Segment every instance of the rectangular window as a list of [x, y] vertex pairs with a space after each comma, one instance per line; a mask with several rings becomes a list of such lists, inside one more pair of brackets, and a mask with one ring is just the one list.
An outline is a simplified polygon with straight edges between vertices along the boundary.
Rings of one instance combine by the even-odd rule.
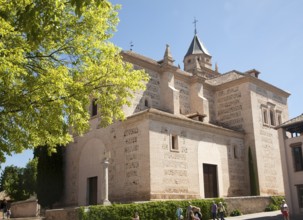
[[178, 147], [178, 136], [176, 135], [172, 135], [171, 138], [171, 150], [174, 151], [178, 151], [179, 150]]
[[276, 111], [277, 121], [278, 126], [279, 125], [282, 124], [282, 112], [280, 111]]
[[299, 208], [303, 208], [303, 185], [297, 185], [298, 198]]
[[270, 124], [271, 126], [275, 126], [276, 122], [275, 124], [275, 118], [274, 111], [271, 109], [269, 113], [270, 113]]
[[296, 145], [292, 147], [293, 159], [294, 163], [294, 167], [295, 171], [302, 171], [303, 169], [303, 159], [302, 150], [301, 143], [300, 145]]
[[262, 114], [263, 124], [267, 124], [265, 125], [269, 124], [268, 121], [268, 114], [267, 109], [263, 108], [262, 109]]

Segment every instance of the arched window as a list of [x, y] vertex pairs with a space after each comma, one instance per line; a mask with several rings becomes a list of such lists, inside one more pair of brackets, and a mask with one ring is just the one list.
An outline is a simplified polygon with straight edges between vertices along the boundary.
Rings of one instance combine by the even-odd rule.
[[149, 103], [148, 99], [145, 99], [144, 103], [145, 107], [149, 107]]
[[97, 99], [93, 99], [92, 101], [91, 116], [93, 116], [97, 115], [97, 102], [96, 104]]

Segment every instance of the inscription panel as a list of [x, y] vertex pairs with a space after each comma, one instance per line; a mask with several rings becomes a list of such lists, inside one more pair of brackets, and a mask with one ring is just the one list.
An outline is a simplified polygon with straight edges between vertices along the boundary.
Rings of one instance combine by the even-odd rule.
[[162, 187], [163, 193], [189, 193], [188, 186], [188, 173], [187, 156], [186, 139], [187, 135], [186, 131], [179, 131], [178, 138], [178, 142], [179, 150], [178, 152], [170, 151], [169, 143], [170, 135], [171, 135], [169, 129], [166, 127], [162, 127], [161, 130], [162, 141], [161, 146], [162, 144], [163, 158], [163, 168]]
[[243, 123], [242, 108], [242, 104], [241, 99], [242, 95], [239, 89], [239, 87], [234, 87], [225, 90], [219, 91], [217, 94], [217, 101], [218, 111], [217, 113], [218, 117], [218, 121], [223, 125], [230, 128], [237, 130], [243, 130]]
[[150, 79], [146, 85], [146, 90], [144, 91], [142, 91], [136, 94], [134, 99], [133, 100], [133, 106], [135, 106], [135, 112], [138, 112], [143, 110], [147, 108], [145, 105], [145, 99], [146, 97], [149, 101], [149, 107], [158, 108], [160, 108], [160, 77], [158, 73], [150, 70], [146, 70], [150, 77]]
[[189, 88], [188, 84], [182, 81], [178, 80], [175, 79], [175, 85], [174, 85], [177, 90], [179, 90], [179, 95], [180, 109], [180, 113], [183, 114], [189, 114], [190, 112], [190, 95]]
[[[243, 157], [241, 156], [239, 158], [235, 158], [234, 156], [230, 157], [229, 158], [229, 167], [228, 167], [230, 183], [230, 187], [228, 191], [228, 194], [231, 196], [240, 196], [244, 194], [245, 194], [246, 188], [245, 190], [245, 186], [247, 186], [245, 175], [246, 174], [245, 167], [245, 162]], [[240, 150], [241, 154], [242, 156], [242, 154], [244, 150], [242, 145]], [[234, 151], [233, 146], [229, 146], [229, 148], [232, 148], [232, 152]]]
[[261, 170], [259, 171], [263, 174], [261, 174], [264, 178], [264, 185], [262, 189], [262, 191], [269, 192], [274, 194], [279, 192], [278, 177], [277, 165], [276, 163], [277, 151], [274, 146], [273, 139], [273, 135], [271, 131], [267, 129], [262, 128], [262, 125], [259, 133], [261, 137], [261, 150], [260, 154], [262, 155], [262, 161], [263, 161]]
[[139, 129], [138, 127], [135, 127], [127, 129], [124, 132], [124, 137], [123, 142], [124, 140], [125, 164], [124, 163], [125, 171], [125, 177], [126, 179], [124, 184], [126, 189], [126, 191], [130, 191], [135, 193], [139, 190], [136, 186], [140, 184], [139, 171], [140, 166], [139, 157], [139, 147], [138, 143]]

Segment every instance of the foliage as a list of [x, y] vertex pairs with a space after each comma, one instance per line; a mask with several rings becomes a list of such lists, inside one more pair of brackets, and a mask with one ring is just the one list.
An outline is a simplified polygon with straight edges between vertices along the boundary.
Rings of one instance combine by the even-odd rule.
[[83, 134], [89, 127], [89, 120], [90, 116], [87, 110], [91, 99], [95, 98], [100, 112], [100, 123], [105, 126], [116, 120], [125, 119], [121, 106], [130, 104], [130, 99], [135, 91], [143, 89], [148, 76], [143, 71], [133, 70], [132, 66], [123, 62], [118, 48], [109, 41], [113, 34], [118, 21], [117, 12], [119, 8], [106, 0], [73, 0], [69, 1], [57, 0], [0, 0], [0, 161], [5, 161], [5, 154], [19, 153], [26, 149], [32, 149], [37, 146], [48, 146], [50, 151], [55, 149], [56, 144], [65, 145], [72, 140], [72, 133]]
[[63, 164], [63, 146], [56, 146], [56, 153], [49, 154], [46, 147], [42, 146], [36, 148], [34, 152], [34, 156], [38, 159], [37, 176], [37, 186], [36, 190], [37, 196], [39, 203], [42, 207], [51, 207], [56, 202], [58, 202], [63, 194], [64, 183]]
[[271, 202], [265, 209], [265, 211], [273, 211], [280, 210], [280, 206], [282, 202], [282, 200], [285, 198], [282, 196], [272, 196], [271, 198]]
[[37, 173], [37, 165], [38, 161], [35, 157], [34, 159], [30, 160], [27, 164], [25, 169], [24, 170], [23, 176], [24, 182], [24, 186], [27, 190], [30, 195], [34, 195], [36, 192]]
[[[79, 212], [80, 220], [105, 220], [109, 219], [114, 220], [131, 220], [135, 212], [139, 212], [140, 219], [159, 220], [157, 219], [175, 220], [176, 218], [175, 214], [177, 207], [182, 207], [184, 216], [186, 213], [186, 209], [188, 205], [188, 201], [162, 201], [160, 202], [150, 202], [134, 204], [114, 204], [111, 206], [104, 206], [100, 205], [98, 206], [80, 207]], [[212, 202], [212, 200], [192, 200], [191, 203], [194, 206], [200, 207], [201, 211], [203, 215], [203, 219], [211, 219], [210, 213]], [[222, 201], [218, 199], [217, 202]]]
[[27, 199], [32, 195], [34, 194], [35, 190], [35, 182], [37, 166], [37, 161], [33, 159], [33, 160], [29, 161], [25, 168], [20, 168], [16, 166], [6, 166], [1, 175], [0, 183], [1, 185], [1, 192], [3, 189], [12, 200], [19, 201]]
[[243, 214], [239, 211], [241, 210], [235, 209], [237, 210], [234, 210], [230, 212], [230, 216], [239, 216]]
[[254, 163], [251, 150], [251, 147], [249, 147], [248, 157], [249, 167], [250, 186], [250, 191], [252, 196], [260, 194], [259, 193], [259, 191], [257, 181], [257, 177], [255, 172]]

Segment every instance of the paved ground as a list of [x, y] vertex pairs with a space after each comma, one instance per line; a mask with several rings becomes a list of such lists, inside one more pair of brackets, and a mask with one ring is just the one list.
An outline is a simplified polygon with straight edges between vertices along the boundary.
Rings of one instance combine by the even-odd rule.
[[[280, 211], [273, 211], [271, 212], [265, 212], [250, 214], [240, 216], [230, 217], [224, 218], [227, 220], [245, 220], [249, 219], [254, 220], [283, 220], [283, 218]], [[290, 216], [290, 220], [303, 220], [303, 216]]]

